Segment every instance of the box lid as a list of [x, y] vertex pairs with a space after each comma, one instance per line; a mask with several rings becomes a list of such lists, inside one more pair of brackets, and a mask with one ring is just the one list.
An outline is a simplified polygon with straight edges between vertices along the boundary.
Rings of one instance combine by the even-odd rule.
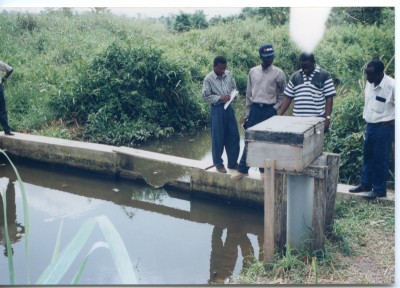
[[246, 130], [245, 137], [245, 141], [257, 141], [278, 143], [282, 144], [302, 146], [305, 138], [309, 137], [314, 134], [324, 133], [324, 118], [320, 117], [304, 117], [282, 116], [274, 116], [258, 124], [253, 126]]

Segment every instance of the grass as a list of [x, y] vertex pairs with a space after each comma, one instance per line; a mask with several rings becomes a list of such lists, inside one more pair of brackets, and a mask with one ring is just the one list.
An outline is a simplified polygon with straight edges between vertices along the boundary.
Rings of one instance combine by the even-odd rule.
[[359, 202], [352, 200], [345, 200], [337, 203], [335, 211], [335, 219], [332, 236], [326, 238], [324, 250], [315, 255], [305, 252], [294, 252], [289, 248], [285, 253], [276, 255], [275, 265], [271, 268], [264, 269], [263, 263], [255, 260], [234, 282], [240, 284], [394, 284], [394, 232], [395, 226], [394, 203], [389, 201]]

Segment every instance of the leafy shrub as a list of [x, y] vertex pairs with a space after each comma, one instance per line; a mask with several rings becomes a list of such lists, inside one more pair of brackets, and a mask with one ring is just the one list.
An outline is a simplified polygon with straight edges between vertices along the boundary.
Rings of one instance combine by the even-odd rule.
[[36, 29], [38, 29], [38, 22], [33, 14], [27, 13], [20, 13], [22, 14], [18, 14], [18, 19], [17, 17], [18, 24], [21, 29], [26, 30], [30, 32], [32, 32]]
[[[168, 136], [175, 131], [183, 131], [193, 129], [199, 124], [205, 121], [206, 116], [205, 109], [201, 108], [202, 103], [199, 95], [191, 91], [191, 76], [187, 67], [177, 59], [171, 59], [163, 56], [163, 51], [147, 39], [136, 39], [135, 43], [113, 43], [105, 51], [96, 56], [88, 70], [82, 74], [72, 93], [60, 96], [54, 103], [62, 114], [58, 115], [68, 119], [72, 115], [78, 124], [85, 125], [83, 137], [92, 141], [117, 145], [143, 141], [150, 137]], [[60, 107], [65, 109], [60, 111]]]

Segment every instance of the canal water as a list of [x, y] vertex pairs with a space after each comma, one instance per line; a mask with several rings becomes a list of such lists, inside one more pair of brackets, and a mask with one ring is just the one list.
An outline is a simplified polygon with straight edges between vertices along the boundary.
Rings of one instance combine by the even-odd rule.
[[[101, 215], [108, 217], [121, 236], [131, 259], [139, 284], [194, 284], [223, 283], [227, 277], [238, 275], [246, 265], [248, 257], [260, 258], [263, 229], [263, 212], [257, 209], [236, 206], [219, 201], [196, 198], [186, 193], [163, 189], [155, 189], [143, 184], [113, 179], [97, 175], [46, 166], [41, 166], [17, 162], [16, 166], [24, 182], [28, 200], [30, 225], [29, 260], [25, 255], [25, 240], [22, 201], [15, 175], [8, 163], [1, 157], [0, 164], [0, 182], [7, 191], [7, 213], [9, 220], [9, 230], [12, 243], [16, 284], [28, 284], [28, 269], [30, 276], [30, 284], [34, 284], [50, 263], [61, 222], [61, 248], [65, 247], [77, 232], [85, 220]], [[81, 284], [121, 284], [118, 274], [108, 249], [98, 249], [90, 257], [81, 280]], [[209, 153], [209, 138], [201, 134], [177, 140], [198, 144], [195, 149], [183, 145], [178, 149], [166, 140], [162, 146], [156, 144], [146, 149], [176, 155], [176, 151], [182, 152], [181, 156], [197, 159], [207, 159]], [[83, 250], [59, 284], [69, 284], [81, 263], [93, 244], [105, 238], [97, 227]], [[9, 285], [7, 255], [4, 242], [4, 213], [0, 210], [0, 246], [2, 250], [0, 257], [0, 285]], [[168, 149], [174, 149], [175, 153], [168, 153]]]

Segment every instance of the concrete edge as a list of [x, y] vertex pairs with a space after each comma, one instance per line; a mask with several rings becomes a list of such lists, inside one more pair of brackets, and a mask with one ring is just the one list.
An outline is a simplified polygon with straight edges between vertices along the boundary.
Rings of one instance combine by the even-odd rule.
[[[162, 184], [182, 190], [202, 192], [232, 201], [242, 200], [253, 203], [262, 203], [263, 195], [263, 183], [259, 173], [253, 173], [239, 180], [230, 180], [230, 175], [236, 171], [230, 169], [227, 174], [220, 174], [215, 168], [207, 169], [211, 165], [203, 161], [190, 159], [126, 147], [118, 147], [101, 144], [69, 140], [19, 133], [12, 136], [0, 135], [0, 148], [7, 150], [9, 154], [18, 157], [58, 165], [81, 169], [103, 174], [115, 175], [122, 178], [140, 181], [146, 181], [146, 177], [142, 175], [136, 170], [132, 161], [135, 159], [139, 159], [161, 163], [171, 170], [178, 168], [187, 170], [190, 175], [190, 183], [176, 179], [171, 179]], [[337, 184], [337, 199], [351, 199], [362, 200], [363, 193], [354, 194], [347, 191], [353, 186], [345, 184]], [[131, 162], [126, 169], [121, 169], [121, 155], [125, 155]], [[379, 199], [383, 201], [395, 201], [394, 191], [388, 191], [387, 196]]]

